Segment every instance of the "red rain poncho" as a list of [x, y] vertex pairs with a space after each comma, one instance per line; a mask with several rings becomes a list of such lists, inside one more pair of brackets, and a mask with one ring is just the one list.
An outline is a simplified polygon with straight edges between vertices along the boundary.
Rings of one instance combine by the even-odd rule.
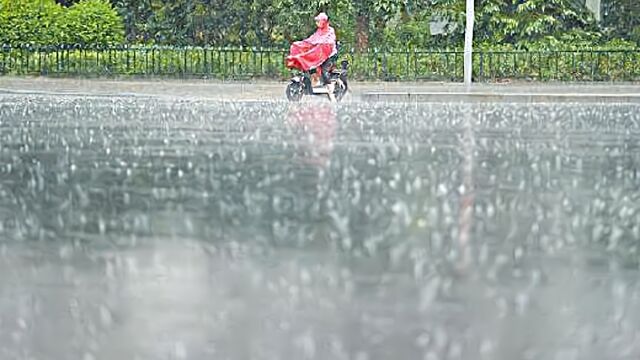
[[326, 60], [337, 53], [335, 31], [326, 21], [322, 21], [321, 25], [314, 34], [305, 40], [294, 42], [291, 46], [289, 55], [286, 59], [286, 67], [298, 69], [305, 71], [319, 67]]

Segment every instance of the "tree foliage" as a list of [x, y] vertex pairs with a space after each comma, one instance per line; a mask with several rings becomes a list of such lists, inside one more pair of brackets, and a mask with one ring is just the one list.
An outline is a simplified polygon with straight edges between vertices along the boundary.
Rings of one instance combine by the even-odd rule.
[[124, 38], [124, 27], [121, 19], [117, 12], [113, 9], [108, 1], [104, 0], [84, 0], [70, 6], [64, 15], [64, 27], [69, 43], [78, 44], [114, 44], [121, 43]]
[[105, 45], [122, 43], [124, 36], [124, 28], [120, 17], [107, 0], [82, 0], [66, 8], [52, 0], [0, 0], [0, 43], [19, 45], [25, 44], [42, 45], [77, 44]]
[[9, 44], [29, 43], [32, 44], [49, 44], [59, 42], [66, 36], [63, 30], [64, 19], [63, 14], [63, 8], [52, 0], [48, 1], [18, 0], [0, 0], [0, 43]]
[[[287, 0], [109, 0], [119, 14], [119, 19], [103, 0], [0, 0], [3, 5], [0, 15], [6, 18], [0, 25], [4, 39], [48, 43], [56, 39], [75, 42], [115, 42], [121, 38], [123, 21], [127, 43], [136, 43], [170, 45], [255, 46], [286, 46], [289, 42], [308, 36], [314, 29], [313, 16], [320, 11], [327, 11], [341, 41], [361, 49], [374, 47], [457, 48], [462, 47], [465, 16], [465, 0], [311, 0], [307, 1]], [[475, 42], [478, 47], [504, 47], [526, 49], [569, 46], [594, 46], [611, 39], [640, 40], [640, 3], [636, 0], [603, 0], [604, 20], [600, 27], [580, 0], [476, 0]], [[442, 29], [432, 32], [435, 23], [441, 24]]]
[[640, 45], [640, 1], [636, 0], [605, 0], [603, 8], [603, 32], [610, 38], [619, 38], [634, 41]]
[[[518, 47], [526, 47], [555, 38], [565, 37], [569, 33], [577, 39], [587, 38], [591, 40], [597, 40], [598, 35], [594, 16], [583, 6], [577, 6], [575, 1], [567, 0], [487, 0], [476, 3], [476, 10], [475, 39], [481, 43], [506, 44]], [[449, 22], [447, 30], [453, 38], [462, 39], [464, 30], [465, 12], [465, 0], [444, 0], [434, 3], [433, 13]]]

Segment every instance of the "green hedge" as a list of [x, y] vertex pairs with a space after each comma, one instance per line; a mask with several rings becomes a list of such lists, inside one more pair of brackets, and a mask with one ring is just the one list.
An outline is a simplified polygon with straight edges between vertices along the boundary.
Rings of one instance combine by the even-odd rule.
[[[66, 43], [81, 44], [99, 44], [103, 45], [114, 44], [121, 44], [124, 40], [124, 27], [123, 22], [118, 13], [111, 6], [108, 0], [83, 0], [68, 8], [64, 17], [65, 32], [67, 35], [67, 39]], [[58, 42], [54, 44], [65, 43], [63, 42]]]
[[[150, 47], [127, 46], [111, 47], [78, 47], [74, 46], [46, 47], [5, 47], [0, 47], [0, 74], [24, 74], [92, 76], [111, 76], [122, 75], [182, 77], [245, 78], [265, 77], [275, 79], [287, 77], [292, 73], [283, 66], [287, 50], [250, 48]], [[640, 50], [584, 50], [542, 51], [482, 51], [474, 53], [474, 76], [477, 81], [491, 81], [503, 78], [533, 80], [588, 81], [640, 81]], [[346, 48], [341, 57], [350, 61], [350, 79], [396, 81], [423, 80], [460, 81], [463, 76], [463, 53], [458, 51], [396, 50], [371, 49], [365, 52], [355, 52]]]
[[474, 58], [474, 73], [477, 77], [490, 79], [509, 78], [540, 80], [578, 81], [618, 81], [623, 80], [632, 81], [640, 79], [640, 51], [634, 50], [585, 50], [583, 51], [534, 51], [492, 52], [478, 53]]
[[124, 40], [124, 28], [123, 21], [107, 0], [83, 0], [68, 8], [56, 4], [54, 0], [0, 0], [0, 44], [19, 45], [23, 44], [40, 45], [65, 44], [95, 44], [108, 45], [121, 44]]

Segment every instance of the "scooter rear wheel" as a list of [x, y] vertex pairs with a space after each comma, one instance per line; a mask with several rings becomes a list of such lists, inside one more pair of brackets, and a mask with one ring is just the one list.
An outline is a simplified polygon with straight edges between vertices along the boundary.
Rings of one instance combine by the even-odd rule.
[[298, 82], [292, 82], [287, 85], [286, 92], [287, 99], [292, 102], [298, 102], [302, 99], [303, 95], [303, 91], [302, 84]]

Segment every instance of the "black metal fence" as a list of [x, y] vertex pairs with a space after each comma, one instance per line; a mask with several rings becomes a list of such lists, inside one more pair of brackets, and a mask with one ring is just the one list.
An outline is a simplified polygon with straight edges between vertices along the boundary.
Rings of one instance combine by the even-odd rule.
[[[268, 78], [279, 79], [288, 77], [291, 71], [283, 64], [288, 49], [276, 48], [185, 47], [116, 46], [112, 47], [56, 46], [6, 46], [0, 46], [0, 74], [15, 74], [69, 76], [136, 76], [191, 77], [229, 79]], [[494, 81], [500, 79], [550, 80], [569, 81], [640, 81], [640, 50], [572, 50], [568, 51], [476, 51], [473, 57], [474, 77], [476, 81]], [[456, 51], [369, 49], [361, 52], [343, 48], [341, 57], [350, 61], [350, 75], [353, 79], [395, 81], [418, 80], [459, 81], [463, 78], [463, 52]]]

